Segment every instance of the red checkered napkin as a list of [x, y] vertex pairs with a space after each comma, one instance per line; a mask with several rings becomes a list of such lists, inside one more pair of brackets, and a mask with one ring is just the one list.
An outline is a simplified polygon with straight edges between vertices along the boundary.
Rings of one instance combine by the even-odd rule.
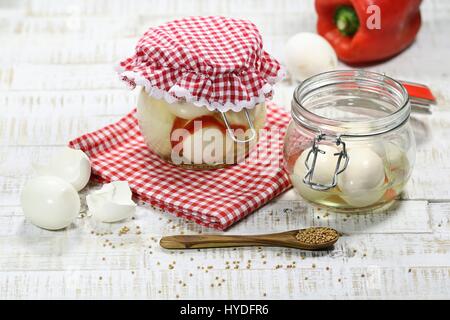
[[223, 230], [251, 213], [290, 187], [290, 183], [282, 163], [282, 141], [286, 127], [290, 119], [288, 114], [269, 102], [266, 129], [268, 133], [262, 135], [259, 142], [249, 156], [250, 161], [222, 169], [196, 171], [183, 169], [167, 163], [162, 160], [146, 146], [140, 132], [134, 110], [116, 123], [107, 126], [97, 131], [86, 134], [70, 142], [69, 147], [82, 150], [90, 157], [93, 173], [103, 182], [126, 180], [137, 198], [165, 211], [188, 219], [205, 226]]
[[199, 106], [205, 106], [210, 110], [218, 110], [224, 112], [231, 110], [237, 112], [245, 108], [250, 108], [272, 97], [272, 85], [283, 78], [285, 73], [279, 62], [263, 50], [262, 38], [256, 26], [249, 21], [215, 16], [209, 17], [192, 17], [173, 21], [160, 26], [150, 28], [138, 42], [133, 56], [121, 62], [117, 68], [121, 79], [125, 81], [133, 88], [137, 85], [145, 88], [148, 94], [158, 99], [165, 99], [169, 104], [181, 99]]

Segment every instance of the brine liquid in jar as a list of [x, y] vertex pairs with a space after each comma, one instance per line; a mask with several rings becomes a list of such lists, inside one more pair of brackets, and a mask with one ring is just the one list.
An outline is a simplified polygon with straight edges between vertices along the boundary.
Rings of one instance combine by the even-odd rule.
[[[224, 113], [232, 133], [229, 132], [227, 126], [224, 122], [224, 116], [218, 111], [211, 111], [204, 107], [200, 107], [187, 102], [168, 103], [164, 100], [151, 97], [142, 89], [138, 100], [137, 117], [141, 132], [148, 147], [166, 161], [175, 165], [191, 169], [209, 169], [227, 166], [242, 162], [258, 141], [258, 132], [265, 126], [266, 108], [264, 104], [257, 105], [248, 111], [249, 119], [247, 118], [244, 110], [240, 112], [229, 111]], [[249, 120], [253, 126], [255, 134], [253, 139], [248, 139], [253, 132], [250, 127]], [[234, 141], [232, 135], [239, 141]]]
[[408, 121], [410, 108], [408, 97], [403, 87], [393, 79], [375, 73], [358, 71], [335, 71], [313, 77], [304, 82], [295, 92], [292, 111], [293, 120], [288, 129], [285, 139], [284, 152], [286, 164], [293, 186], [304, 199], [319, 206], [347, 212], [368, 210], [383, 206], [391, 202], [400, 195], [411, 174], [415, 155], [415, 141]]

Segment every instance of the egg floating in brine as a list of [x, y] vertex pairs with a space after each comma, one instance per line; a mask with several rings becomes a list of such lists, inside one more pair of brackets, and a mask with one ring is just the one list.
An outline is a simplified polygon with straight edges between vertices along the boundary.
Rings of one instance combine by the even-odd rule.
[[382, 187], [385, 181], [385, 168], [382, 158], [369, 148], [351, 148], [347, 150], [349, 158], [349, 162], [347, 167], [342, 173], [338, 175], [338, 187], [342, 193], [341, 196], [348, 204], [357, 207], [364, 207], [369, 206], [377, 202], [383, 195], [385, 191]]
[[155, 151], [156, 151], [164, 157], [170, 157], [172, 149], [171, 138], [171, 133], [176, 117], [173, 113], [170, 112], [166, 106], [169, 105], [163, 100], [155, 99], [147, 94], [144, 89], [142, 89], [139, 96], [137, 106], [137, 112], [136, 116], [138, 120], [140, 129], [145, 139], [145, 142]]
[[56, 176], [72, 184], [76, 191], [79, 191], [85, 187], [89, 181], [91, 173], [91, 166], [88, 156], [82, 151], [65, 147], [65, 148], [53, 156], [50, 160], [48, 164], [34, 164], [33, 166], [36, 173], [40, 176]]
[[204, 127], [186, 136], [183, 141], [183, 156], [187, 163], [198, 164], [219, 164], [224, 163], [225, 156], [233, 151], [233, 143], [222, 128], [214, 126], [202, 126]]
[[28, 181], [21, 193], [21, 204], [25, 217], [34, 224], [39, 227], [50, 230], [57, 230], [65, 228], [73, 222], [79, 214], [80, 210], [80, 199], [77, 192], [71, 184], [61, 178], [54, 176], [39, 176]]
[[134, 214], [136, 206], [132, 199], [132, 193], [126, 181], [115, 181], [105, 185], [99, 190], [93, 191], [85, 198], [88, 206], [88, 211], [92, 216], [96, 220], [109, 223], [116, 222], [129, 218]]
[[[313, 176], [312, 178], [312, 182], [325, 185], [331, 183], [334, 175], [337, 159], [338, 158], [334, 154], [338, 152], [337, 148], [327, 145], [319, 145], [319, 149], [325, 152], [324, 154], [318, 153]], [[291, 181], [295, 189], [305, 198], [313, 201], [322, 199], [330, 195], [325, 192], [312, 189], [311, 187], [303, 182], [303, 179], [307, 173], [308, 169], [306, 167], [305, 162], [310, 151], [311, 151], [311, 147], [304, 150], [298, 159], [296, 160], [291, 178]], [[312, 168], [312, 162], [313, 154], [311, 154], [309, 161], [309, 167]]]

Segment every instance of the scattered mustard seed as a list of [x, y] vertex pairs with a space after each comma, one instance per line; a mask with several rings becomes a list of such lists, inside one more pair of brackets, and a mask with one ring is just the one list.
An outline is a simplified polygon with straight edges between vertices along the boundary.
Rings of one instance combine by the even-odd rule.
[[123, 226], [119, 231], [119, 236], [121, 236], [128, 233], [130, 230], [127, 226]]

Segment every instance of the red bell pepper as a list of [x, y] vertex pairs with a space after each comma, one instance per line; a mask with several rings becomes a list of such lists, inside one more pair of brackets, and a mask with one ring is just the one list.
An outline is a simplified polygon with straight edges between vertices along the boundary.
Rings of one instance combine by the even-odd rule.
[[[399, 53], [408, 47], [414, 40], [421, 25], [420, 4], [422, 0], [316, 0], [315, 5], [318, 16], [317, 31], [333, 46], [339, 59], [350, 64], [365, 64], [385, 60]], [[379, 7], [379, 28], [373, 24], [376, 12], [371, 5]]]

